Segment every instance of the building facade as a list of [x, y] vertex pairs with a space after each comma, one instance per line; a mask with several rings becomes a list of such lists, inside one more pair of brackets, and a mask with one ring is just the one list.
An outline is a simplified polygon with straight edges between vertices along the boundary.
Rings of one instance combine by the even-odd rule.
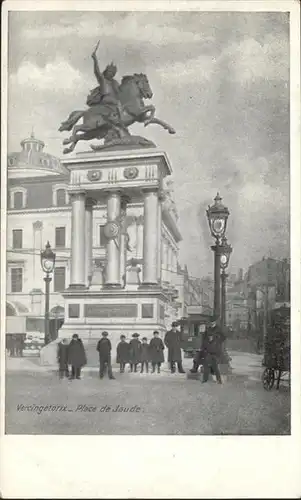
[[[33, 136], [21, 142], [21, 151], [8, 155], [7, 230], [7, 275], [6, 288], [7, 298], [6, 313], [8, 317], [26, 318], [26, 331], [42, 331], [45, 306], [44, 277], [40, 260], [40, 254], [48, 240], [56, 256], [56, 262], [50, 286], [50, 317], [57, 319], [59, 327], [64, 319], [64, 300], [62, 293], [70, 285], [71, 204], [68, 189], [70, 173], [56, 157], [45, 152], [45, 144]], [[177, 285], [178, 254], [181, 237], [178, 227], [178, 216], [170, 185], [166, 184], [163, 191], [160, 252], [161, 260], [161, 285], [169, 299], [165, 307], [164, 318], [167, 329], [173, 320], [177, 318], [179, 309]], [[143, 202], [128, 203], [127, 212], [127, 254], [126, 271], [122, 278], [126, 289], [131, 290], [140, 285], [143, 271]], [[90, 278], [90, 289], [97, 289], [103, 286], [106, 269], [106, 238], [104, 232], [106, 221], [106, 206], [100, 202], [93, 209], [92, 272]]]

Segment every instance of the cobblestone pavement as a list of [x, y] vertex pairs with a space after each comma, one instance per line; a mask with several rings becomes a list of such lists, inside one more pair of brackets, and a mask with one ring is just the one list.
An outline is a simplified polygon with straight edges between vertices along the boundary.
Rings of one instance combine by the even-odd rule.
[[[222, 386], [212, 382], [203, 385], [197, 380], [187, 380], [186, 375], [176, 374], [172, 375], [166, 371], [161, 374], [116, 374], [116, 380], [99, 379], [96, 372], [84, 372], [82, 380], [71, 381], [58, 379], [56, 373], [43, 370], [31, 373], [14, 370], [6, 373], [6, 433], [17, 434], [144, 434], [190, 435], [247, 434], [258, 435], [289, 434], [290, 393], [288, 387], [282, 386], [279, 391], [265, 391], [259, 382], [247, 377], [231, 377]], [[117, 406], [133, 410], [131, 411], [113, 411]], [[40, 406], [39, 410], [32, 405]]]

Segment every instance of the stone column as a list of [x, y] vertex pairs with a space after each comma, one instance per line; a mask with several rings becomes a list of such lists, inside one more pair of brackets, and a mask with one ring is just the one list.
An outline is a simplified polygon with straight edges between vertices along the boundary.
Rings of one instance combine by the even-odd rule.
[[173, 282], [173, 271], [172, 273], [173, 267], [173, 250], [171, 246], [172, 245], [168, 245], [168, 280], [170, 283], [171, 285]]
[[127, 251], [128, 242], [127, 223], [126, 212], [127, 204], [129, 200], [124, 195], [121, 199], [121, 220], [119, 245], [120, 247], [120, 281], [123, 287], [126, 285], [126, 273]]
[[158, 282], [161, 283], [162, 275], [162, 202], [164, 199], [163, 191], [159, 193], [158, 202], [157, 223], [157, 276]]
[[121, 204], [121, 195], [120, 191], [112, 191], [107, 194], [107, 223], [105, 227], [105, 235], [107, 239], [106, 251], [107, 261], [105, 286], [112, 288], [121, 288], [120, 279], [120, 226]]
[[88, 287], [90, 287], [92, 281], [93, 267], [93, 201], [90, 197], [86, 201], [86, 207], [85, 205], [86, 213], [85, 211], [86, 221], [86, 272], [85, 270], [86, 278], [86, 282]]
[[86, 260], [85, 256], [86, 236], [86, 212], [85, 208], [86, 192], [79, 190], [70, 193], [71, 197], [72, 211], [71, 238], [71, 269], [70, 288], [86, 288]]
[[143, 244], [143, 285], [158, 285], [157, 268], [158, 246], [158, 232], [157, 227], [158, 205], [158, 190], [152, 189], [144, 189], [144, 221]]
[[168, 272], [167, 268], [168, 264], [167, 251], [168, 250], [167, 243], [165, 239], [162, 239], [162, 280], [163, 282], [167, 282], [168, 280]]
[[138, 259], [142, 259], [143, 257], [143, 216], [139, 216], [136, 220], [136, 258]]

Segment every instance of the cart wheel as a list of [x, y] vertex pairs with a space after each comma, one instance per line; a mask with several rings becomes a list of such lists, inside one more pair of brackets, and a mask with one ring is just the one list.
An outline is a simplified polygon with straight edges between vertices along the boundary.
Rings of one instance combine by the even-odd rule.
[[263, 373], [262, 378], [263, 386], [265, 390], [271, 390], [273, 387], [275, 379], [275, 375], [274, 370], [270, 368], [266, 368]]

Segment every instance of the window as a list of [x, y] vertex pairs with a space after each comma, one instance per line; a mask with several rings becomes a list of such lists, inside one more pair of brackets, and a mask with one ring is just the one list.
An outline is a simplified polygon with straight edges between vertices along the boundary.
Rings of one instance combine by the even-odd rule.
[[21, 187], [17, 186], [19, 187], [14, 187], [10, 189], [10, 208], [15, 209], [20, 209], [18, 210], [25, 208], [27, 203], [27, 191], [25, 188]]
[[52, 186], [52, 202], [54, 206], [56, 206], [60, 207], [68, 205], [69, 201], [68, 190], [68, 186], [66, 185], [61, 184], [57, 184]]
[[11, 271], [11, 292], [14, 293], [22, 292], [23, 276], [23, 269], [21, 268], [12, 268]]
[[55, 246], [58, 247], [65, 247], [65, 227], [57, 227], [55, 230]]
[[56, 267], [54, 270], [54, 291], [56, 292], [60, 292], [64, 290], [65, 288], [65, 277], [66, 271], [65, 267]]
[[22, 209], [23, 207], [23, 193], [19, 191], [14, 193], [14, 208], [17, 209]]
[[16, 229], [12, 231], [13, 235], [13, 243], [12, 247], [15, 249], [21, 249], [22, 247], [22, 229]]
[[106, 238], [104, 234], [104, 227], [105, 227], [104, 225], [100, 225], [99, 228], [99, 243], [100, 247], [105, 247], [106, 243]]
[[56, 192], [57, 201], [56, 205], [59, 206], [65, 206], [66, 204], [66, 194], [64, 189], [58, 189]]

